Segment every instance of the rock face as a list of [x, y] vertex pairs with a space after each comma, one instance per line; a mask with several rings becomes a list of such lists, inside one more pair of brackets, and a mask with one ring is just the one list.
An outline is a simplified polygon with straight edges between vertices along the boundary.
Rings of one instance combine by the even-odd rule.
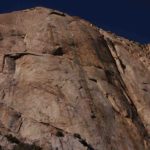
[[0, 15], [0, 149], [3, 150], [102, 150], [149, 150], [150, 128], [150, 46], [136, 43], [97, 28], [88, 22], [77, 17], [72, 17], [66, 14], [46, 8], [35, 8], [33, 9]]

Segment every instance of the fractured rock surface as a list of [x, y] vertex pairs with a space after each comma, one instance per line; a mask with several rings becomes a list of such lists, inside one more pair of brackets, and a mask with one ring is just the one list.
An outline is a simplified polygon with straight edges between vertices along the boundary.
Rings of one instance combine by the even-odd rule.
[[102, 150], [150, 150], [150, 52], [150, 46], [133, 42], [98, 28], [86, 21], [77, 17], [72, 17], [66, 14], [54, 10], [43, 8], [32, 9], [5, 14], [0, 14], [0, 149], [5, 150]]

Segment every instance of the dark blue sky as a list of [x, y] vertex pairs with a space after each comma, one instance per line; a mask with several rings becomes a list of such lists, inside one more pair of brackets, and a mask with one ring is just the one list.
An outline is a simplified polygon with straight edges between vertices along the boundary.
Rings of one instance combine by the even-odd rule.
[[150, 0], [0, 0], [0, 13], [7, 12], [38, 6], [43, 6], [59, 10], [75, 16], [79, 16], [106, 30], [109, 30], [117, 34], [142, 43], [150, 43]]

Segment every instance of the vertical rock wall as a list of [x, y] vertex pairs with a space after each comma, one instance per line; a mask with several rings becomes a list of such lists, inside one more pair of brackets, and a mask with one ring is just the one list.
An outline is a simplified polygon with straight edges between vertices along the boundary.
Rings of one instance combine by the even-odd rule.
[[150, 51], [149, 46], [136, 43], [97, 28], [88, 22], [77, 17], [72, 17], [58, 11], [42, 8], [35, 8], [33, 9], [0, 15], [0, 148], [3, 150], [90, 150], [149, 150], [150, 126], [150, 64], [149, 55]]

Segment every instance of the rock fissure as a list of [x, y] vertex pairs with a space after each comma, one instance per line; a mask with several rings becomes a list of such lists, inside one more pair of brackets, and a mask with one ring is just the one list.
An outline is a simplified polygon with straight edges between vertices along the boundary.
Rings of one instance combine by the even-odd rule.
[[79, 50], [77, 45], [76, 45], [75, 41], [72, 41], [73, 44], [71, 45], [73, 45], [72, 48], [73, 55], [75, 64], [78, 66], [79, 70], [79, 75], [81, 79], [80, 82], [81, 80], [81, 84], [85, 91], [89, 100], [89, 104], [91, 111], [91, 117], [92, 119], [96, 118], [96, 114], [95, 110], [96, 112], [95, 105], [93, 99], [93, 98], [89, 89], [87, 81], [85, 77], [85, 72], [81, 64], [80, 60], [80, 56], [78, 54], [78, 50]]
[[57, 11], [54, 11], [50, 12], [50, 15], [56, 15], [65, 17], [66, 15], [64, 13]]
[[[112, 72], [111, 68], [106, 69], [109, 65], [110, 64], [106, 63], [103, 63], [105, 70], [106, 75], [109, 83], [116, 87], [121, 93], [122, 96], [123, 94], [124, 99], [125, 100], [120, 102], [125, 106], [129, 119], [130, 117], [133, 123], [134, 123], [137, 128], [139, 132], [144, 138], [147, 142], [148, 144], [149, 142], [147, 137], [149, 137], [147, 132], [136, 110], [136, 108], [133, 103], [131, 99], [127, 93], [127, 89], [118, 69], [116, 63], [115, 59], [112, 54], [111, 51], [107, 45], [108, 40], [102, 39], [104, 40], [104, 44], [106, 49], [107, 52], [108, 50], [108, 55], [110, 56], [110, 60], [111, 60], [113, 65], [114, 65], [115, 70], [113, 71]], [[100, 61], [102, 60], [100, 52], [98, 47], [95, 47], [95, 50]], [[111, 44], [112, 48], [112, 50], [116, 52], [115, 47], [114, 47], [112, 42], [109, 39], [109, 44]], [[126, 95], [127, 95], [131, 102], [131, 105], [126, 98], [126, 97], [122, 91], [125, 91]], [[120, 59], [120, 63], [123, 69], [123, 71], [125, 70], [125, 66], [121, 61]], [[120, 87], [118, 88], [118, 84], [117, 84], [113, 81], [117, 80], [119, 83]], [[95, 43], [94, 45], [98, 46], [96, 45], [99, 45]], [[95, 41], [93, 37], [92, 36], [94, 42]], [[107, 66], [106, 68], [106, 64], [107, 64]], [[117, 113], [119, 111], [118, 109]], [[119, 57], [117, 56], [118, 59]], [[117, 72], [117, 76], [116, 74]], [[120, 88], [122, 89], [119, 89]]]
[[74, 138], [77, 138], [81, 144], [85, 147], [87, 147], [87, 150], [95, 150], [91, 145], [86, 142], [86, 140], [81, 137], [80, 134], [75, 133], [74, 136]]
[[[146, 130], [142, 121], [140, 118], [140, 117], [134, 104], [132, 99], [130, 97], [128, 93], [127, 88], [123, 80], [117, 67], [117, 65], [115, 61], [115, 58], [114, 60], [114, 64], [118, 73], [119, 77], [121, 91], [124, 96], [125, 103], [128, 114], [128, 117], [131, 118], [132, 122], [134, 123], [137, 128], [139, 132], [149, 144], [149, 139], [146, 137], [149, 137], [147, 130]], [[114, 45], [113, 47], [114, 51], [116, 52]], [[111, 53], [111, 52], [112, 51], [108, 48], [110, 52]], [[124, 95], [125, 94], [122, 91], [126, 92], [125, 93], [126, 95]], [[113, 43], [110, 44], [113, 45]], [[129, 98], [130, 102], [128, 100]], [[113, 55], [111, 54], [112, 55], [113, 58]], [[127, 96], [127, 99], [126, 97]]]

